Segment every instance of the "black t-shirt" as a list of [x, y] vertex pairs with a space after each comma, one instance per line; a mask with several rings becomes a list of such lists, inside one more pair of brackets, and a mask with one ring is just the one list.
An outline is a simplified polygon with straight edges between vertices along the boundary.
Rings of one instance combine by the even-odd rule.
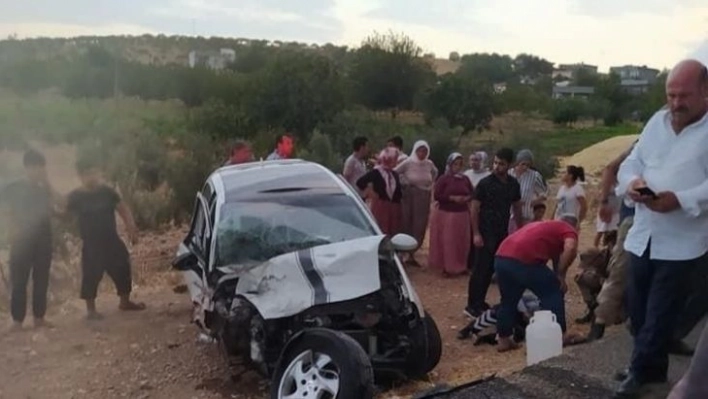
[[478, 220], [480, 232], [483, 236], [500, 238], [507, 237], [512, 205], [521, 199], [520, 183], [513, 176], [507, 176], [506, 180], [501, 179], [495, 175], [491, 174], [481, 180], [475, 188], [474, 193], [474, 199], [480, 202], [479, 221]]
[[4, 207], [9, 211], [15, 226], [10, 227], [16, 229], [15, 234], [15, 238], [23, 240], [51, 240], [51, 209], [52, 205], [51, 192], [48, 187], [24, 179], [9, 184], [0, 191], [0, 206]]
[[82, 188], [74, 190], [69, 194], [67, 207], [69, 211], [77, 217], [81, 237], [84, 242], [97, 243], [105, 242], [109, 240], [120, 240], [117, 230], [115, 213], [117, 206], [121, 201], [119, 194], [113, 189], [104, 185], [102, 185], [94, 189], [88, 189]]

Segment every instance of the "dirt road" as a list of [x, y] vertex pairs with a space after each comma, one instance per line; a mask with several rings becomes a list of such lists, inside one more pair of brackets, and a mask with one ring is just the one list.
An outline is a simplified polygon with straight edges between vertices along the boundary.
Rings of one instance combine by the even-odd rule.
[[[56, 398], [144, 398], [187, 399], [266, 398], [267, 382], [254, 373], [248, 371], [232, 381], [216, 344], [199, 342], [197, 329], [189, 323], [191, 307], [186, 294], [174, 294], [169, 284], [158, 284], [148, 288], [137, 288], [137, 299], [148, 303], [149, 309], [140, 313], [125, 313], [117, 310], [117, 299], [106, 291], [99, 300], [99, 308], [105, 313], [106, 319], [96, 322], [85, 321], [82, 301], [72, 300], [53, 310], [50, 317], [56, 328], [48, 330], [27, 329], [18, 333], [6, 333], [9, 323], [4, 324], [0, 340], [0, 399], [29, 398], [33, 399]], [[385, 393], [381, 396], [406, 396], [439, 383], [456, 384], [472, 380], [491, 373], [509, 373], [524, 366], [524, 350], [499, 355], [491, 346], [473, 346], [470, 341], [460, 342], [455, 339], [456, 332], [467, 321], [460, 312], [466, 299], [467, 279], [444, 279], [431, 270], [415, 269], [410, 271], [411, 277], [427, 307], [439, 325], [444, 341], [443, 359], [429, 381], [410, 383]], [[568, 306], [571, 318], [582, 310], [577, 294], [573, 293], [569, 298]], [[493, 302], [498, 295], [494, 286], [490, 298]], [[172, 275], [158, 281], [175, 281]]]
[[[139, 299], [148, 302], [150, 306], [144, 313], [126, 313], [117, 311], [115, 298], [104, 296], [99, 305], [105, 312], [105, 320], [97, 322], [84, 321], [82, 304], [75, 300], [64, 306], [58, 314], [53, 315], [52, 321], [57, 327], [50, 330], [33, 330], [3, 335], [0, 340], [0, 397], [9, 399], [24, 398], [203, 398], [239, 398], [262, 397], [262, 381], [254, 375], [246, 374], [241, 381], [233, 382], [228, 379], [216, 346], [197, 342], [196, 330], [189, 323], [190, 307], [184, 296], [160, 291], [139, 293]], [[238, 395], [238, 392], [249, 392], [257, 396]]]

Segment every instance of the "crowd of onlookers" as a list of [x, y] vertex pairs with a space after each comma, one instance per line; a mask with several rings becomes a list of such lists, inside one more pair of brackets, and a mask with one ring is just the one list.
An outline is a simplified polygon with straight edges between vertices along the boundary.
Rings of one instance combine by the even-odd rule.
[[[588, 312], [575, 321], [592, 324], [586, 337], [567, 333], [564, 297], [567, 290], [567, 272], [577, 257], [580, 226], [588, 217], [589, 207], [584, 188], [585, 174], [582, 166], [568, 165], [561, 177], [552, 212], [547, 212], [549, 190], [543, 176], [534, 167], [534, 155], [528, 150], [500, 149], [491, 157], [479, 150], [466, 157], [457, 151], [449, 155], [443, 172], [429, 159], [431, 148], [424, 140], [415, 142], [409, 155], [402, 152], [403, 140], [395, 136], [373, 158], [366, 137], [354, 138], [351, 154], [344, 163], [342, 175], [367, 203], [382, 232], [390, 236], [403, 232], [415, 238], [420, 246], [429, 237], [428, 265], [448, 278], [470, 274], [467, 306], [463, 311], [472, 321], [458, 333], [461, 340], [472, 336], [496, 344], [499, 351], [514, 350], [523, 338], [523, 330], [535, 310], [544, 309], [555, 313], [567, 346], [603, 338], [606, 326], [628, 321], [635, 344], [628, 369], [617, 374], [621, 381], [616, 398], [638, 398], [648, 384], [666, 381], [670, 353], [692, 357], [695, 351], [682, 341], [708, 311], [708, 72], [703, 64], [692, 60], [680, 62], [667, 77], [667, 105], [647, 122], [639, 139], [604, 169], [599, 193], [594, 247], [580, 253], [580, 272], [573, 278], [581, 290]], [[96, 290], [104, 272], [114, 280], [123, 310], [143, 310], [146, 305], [130, 301], [131, 280], [129, 254], [117, 232], [114, 212], [118, 212], [126, 223], [131, 240], [138, 239], [131, 213], [114, 190], [101, 183], [99, 170], [92, 163], [80, 162], [76, 166], [83, 185], [64, 198], [53, 190], [46, 173], [46, 162], [41, 153], [30, 150], [24, 155], [26, 177], [0, 190], [0, 202], [10, 219], [12, 310], [15, 329], [21, 329], [26, 313], [28, 280], [33, 279], [33, 313], [36, 326], [45, 326], [46, 294], [52, 253], [50, 216], [56, 212], [77, 218], [83, 244], [81, 297], [86, 300], [89, 319], [101, 318], [95, 307]], [[672, 393], [671, 398], [708, 398], [708, 387], [703, 376], [708, 367], [708, 330], [704, 332], [690, 369]], [[226, 166], [252, 161], [254, 155], [246, 141], [233, 144]], [[282, 134], [268, 160], [291, 158], [294, 139]], [[487, 293], [495, 275], [502, 299], [495, 305], [487, 304]], [[402, 255], [406, 265], [419, 266], [416, 250]]]
[[[629, 367], [616, 375], [621, 382], [614, 397], [637, 399], [650, 384], [667, 380], [669, 353], [692, 357], [695, 351], [682, 341], [708, 312], [708, 89], [708, 71], [699, 61], [690, 60], [679, 63], [667, 77], [667, 105], [647, 122], [638, 141], [605, 168], [601, 184], [594, 247], [580, 253], [580, 271], [574, 278], [587, 305], [587, 313], [575, 321], [592, 325], [586, 338], [566, 332], [564, 295], [567, 289], [567, 271], [578, 255], [578, 233], [590, 210], [583, 186], [584, 168], [570, 164], [563, 174], [550, 220], [544, 220], [548, 189], [542, 176], [533, 168], [533, 153], [524, 149], [515, 154], [507, 147], [496, 152], [490, 165], [484, 152], [475, 152], [466, 159], [459, 152], [451, 153], [441, 173], [428, 158], [431, 149], [423, 140], [416, 143], [410, 155], [401, 154], [401, 138], [394, 138], [378, 155], [375, 167], [367, 169], [368, 149], [366, 138], [356, 138], [352, 154], [345, 163], [343, 175], [369, 203], [373, 214], [385, 234], [404, 232], [423, 242], [429, 222], [429, 266], [450, 277], [470, 273], [468, 303], [464, 311], [473, 321], [458, 334], [462, 340], [475, 335], [479, 341], [488, 327], [496, 327], [491, 339], [501, 352], [517, 348], [524, 325], [535, 309], [552, 310], [564, 333], [564, 344], [571, 345], [603, 338], [606, 326], [627, 321], [635, 343]], [[708, 385], [698, 375], [708, 367], [708, 353], [697, 353], [687, 374], [672, 394], [672, 398], [708, 398]], [[486, 301], [487, 292], [495, 274], [501, 296], [500, 303], [491, 307]], [[698, 348], [708, 351], [708, 328]], [[407, 264], [416, 265], [415, 252], [406, 255]]]

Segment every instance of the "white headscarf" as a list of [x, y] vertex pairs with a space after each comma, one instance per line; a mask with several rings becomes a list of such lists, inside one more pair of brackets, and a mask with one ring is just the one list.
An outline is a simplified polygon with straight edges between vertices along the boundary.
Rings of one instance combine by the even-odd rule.
[[[423, 140], [419, 140], [414, 143], [410, 156], [407, 158], [412, 162], [423, 162], [429, 159], [430, 153], [430, 148], [427, 142]], [[426, 159], [419, 159], [416, 153], [417, 150], [422, 147], [423, 147], [427, 149], [427, 154], [425, 158]]]
[[[461, 153], [457, 152], [454, 152], [448, 156], [446, 163], [446, 168], [445, 173], [452, 173], [451, 169], [451, 165], [458, 159], [463, 159], [463, 157]], [[454, 174], [458, 176], [462, 175], [461, 171]]]

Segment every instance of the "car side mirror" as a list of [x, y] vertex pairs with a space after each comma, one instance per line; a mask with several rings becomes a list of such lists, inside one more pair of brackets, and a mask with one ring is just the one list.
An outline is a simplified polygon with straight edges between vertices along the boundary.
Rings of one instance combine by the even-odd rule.
[[418, 247], [418, 243], [416, 239], [409, 235], [400, 233], [401, 234], [397, 234], [391, 238], [391, 243], [395, 251], [400, 252], [410, 252], [416, 250]]
[[172, 263], [173, 268], [177, 270], [183, 271], [196, 270], [198, 267], [198, 259], [196, 255], [191, 251], [183, 244], [180, 245], [175, 258]]

